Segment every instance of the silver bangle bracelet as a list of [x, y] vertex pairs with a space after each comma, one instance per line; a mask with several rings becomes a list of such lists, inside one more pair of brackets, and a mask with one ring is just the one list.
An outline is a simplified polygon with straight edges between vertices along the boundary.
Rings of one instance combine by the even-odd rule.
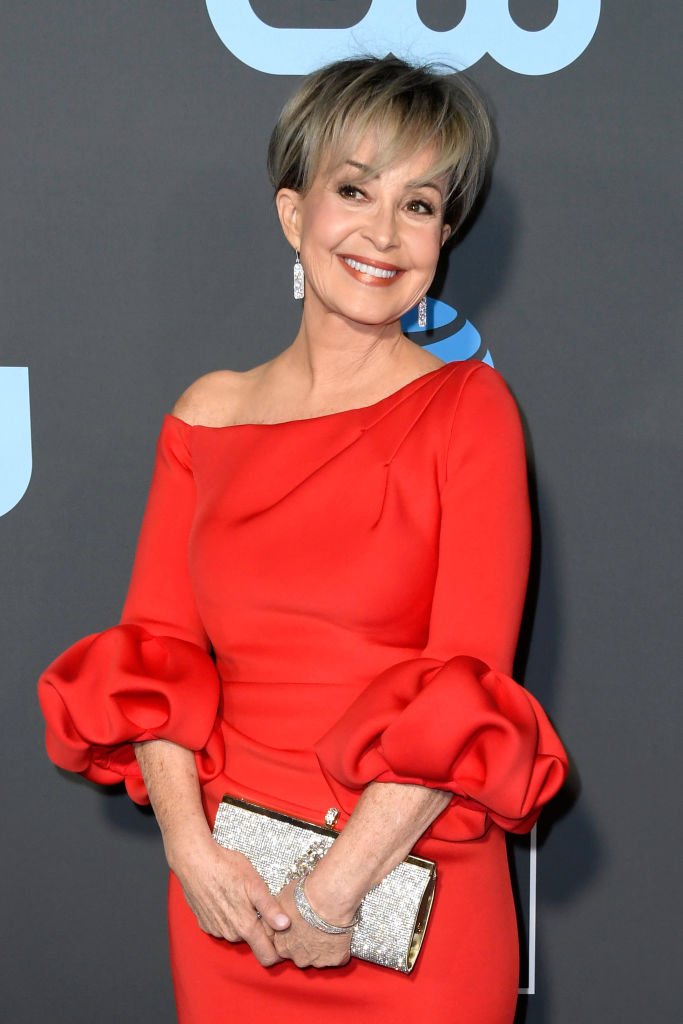
[[294, 899], [299, 913], [308, 924], [317, 929], [329, 934], [340, 934], [352, 932], [360, 920], [360, 907], [356, 912], [352, 922], [348, 925], [343, 926], [331, 924], [319, 916], [311, 906], [304, 892], [304, 884], [307, 873], [300, 878], [294, 891]]

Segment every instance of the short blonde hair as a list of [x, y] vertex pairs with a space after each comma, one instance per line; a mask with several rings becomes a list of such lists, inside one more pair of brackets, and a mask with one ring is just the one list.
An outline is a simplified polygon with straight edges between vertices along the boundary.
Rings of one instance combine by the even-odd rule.
[[275, 191], [287, 187], [305, 194], [319, 170], [324, 166], [338, 166], [369, 132], [377, 141], [376, 155], [366, 179], [399, 159], [433, 146], [437, 157], [426, 178], [448, 176], [443, 219], [455, 232], [469, 213], [486, 176], [492, 143], [492, 123], [482, 95], [463, 74], [443, 65], [427, 64], [414, 66], [390, 54], [382, 58], [369, 56], [345, 59], [329, 64], [308, 76], [286, 104], [271, 135], [268, 151], [268, 172]]

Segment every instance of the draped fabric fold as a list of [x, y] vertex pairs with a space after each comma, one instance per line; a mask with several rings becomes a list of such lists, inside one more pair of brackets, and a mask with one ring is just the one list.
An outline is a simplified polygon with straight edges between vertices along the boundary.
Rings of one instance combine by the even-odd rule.
[[46, 748], [51, 760], [61, 768], [79, 773], [97, 783], [112, 784], [123, 780], [130, 797], [140, 805], [150, 802], [131, 743], [163, 738], [194, 751], [201, 784], [210, 780], [222, 771], [224, 756], [220, 727], [220, 684], [215, 665], [208, 652], [192, 642], [170, 636], [154, 636], [144, 626], [123, 624], [84, 637], [60, 654], [41, 675], [38, 686], [39, 699], [46, 722]]
[[560, 789], [566, 777], [567, 762], [563, 747], [539, 702], [506, 674], [494, 670], [478, 658], [458, 654], [445, 662], [429, 657], [412, 658], [384, 671], [359, 695], [333, 727], [316, 744], [316, 755], [329, 783], [345, 811], [350, 812], [361, 791], [370, 781], [418, 784], [451, 792], [455, 797], [431, 827], [430, 835], [454, 841], [482, 836], [492, 821], [510, 832], [526, 832], [533, 826], [544, 804]]

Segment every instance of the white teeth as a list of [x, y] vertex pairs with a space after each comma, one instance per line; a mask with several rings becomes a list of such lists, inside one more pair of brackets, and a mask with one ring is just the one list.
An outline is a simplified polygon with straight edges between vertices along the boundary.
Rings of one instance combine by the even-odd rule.
[[344, 262], [352, 268], [375, 277], [386, 278], [392, 278], [396, 276], [397, 271], [384, 269], [365, 264], [350, 258], [344, 258]]

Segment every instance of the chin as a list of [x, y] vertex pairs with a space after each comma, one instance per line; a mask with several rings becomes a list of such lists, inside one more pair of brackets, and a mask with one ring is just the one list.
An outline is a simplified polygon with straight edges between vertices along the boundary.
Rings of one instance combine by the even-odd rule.
[[387, 326], [400, 321], [401, 314], [382, 317], [378, 315], [374, 317], [364, 313], [352, 314], [342, 313], [341, 315], [349, 322], [357, 325], [361, 327], [372, 327], [379, 328]]
[[364, 306], [336, 305], [329, 307], [331, 311], [351, 322], [368, 327], [373, 326], [380, 327], [399, 321], [405, 310], [396, 308], [392, 309], [368, 309], [369, 304], [365, 302]]

